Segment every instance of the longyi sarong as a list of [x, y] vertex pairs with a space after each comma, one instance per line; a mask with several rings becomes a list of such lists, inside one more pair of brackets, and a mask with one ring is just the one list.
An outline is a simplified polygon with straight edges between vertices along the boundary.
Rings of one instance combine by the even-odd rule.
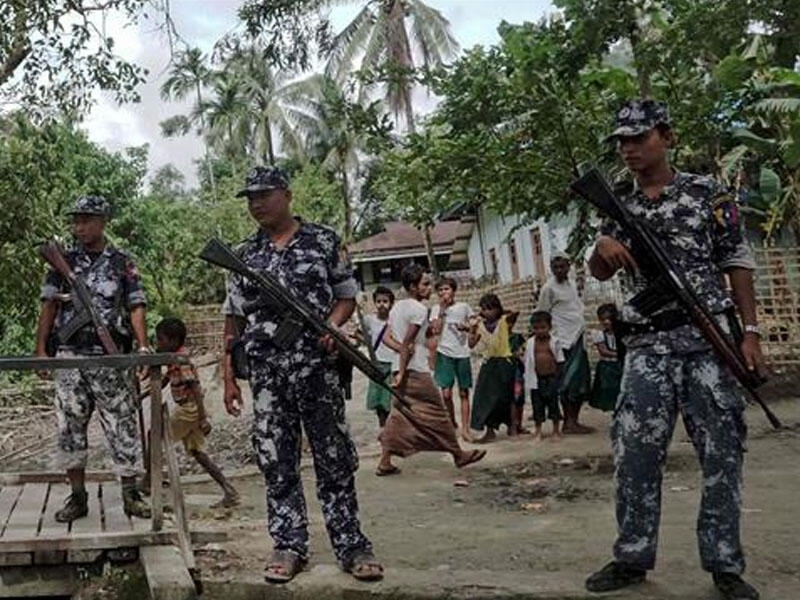
[[580, 335], [574, 345], [564, 352], [566, 361], [561, 382], [560, 391], [563, 403], [574, 404], [581, 404], [588, 398], [591, 390], [591, 371], [587, 354], [584, 343], [584, 336]]
[[403, 403], [394, 398], [391, 412], [379, 437], [383, 449], [397, 456], [405, 457], [420, 451], [439, 451], [451, 453], [460, 453], [460, 449], [451, 419], [439, 392], [430, 374], [413, 371], [408, 371], [404, 384], [397, 389], [399, 393], [404, 399]]
[[510, 407], [514, 397], [514, 381], [516, 368], [512, 357], [493, 357], [485, 359], [480, 369], [473, 398], [473, 406], [471, 418], [471, 428], [479, 431], [486, 427], [496, 429], [502, 424], [510, 425]]

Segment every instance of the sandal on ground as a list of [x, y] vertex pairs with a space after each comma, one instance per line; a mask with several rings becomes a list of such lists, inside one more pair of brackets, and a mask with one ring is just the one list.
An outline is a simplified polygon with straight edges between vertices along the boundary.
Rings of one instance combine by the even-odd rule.
[[377, 581], [383, 579], [384, 573], [383, 565], [379, 562], [371, 551], [359, 551], [354, 554], [347, 560], [343, 564], [343, 570], [352, 575], [357, 581]]
[[400, 468], [394, 465], [386, 468], [378, 466], [374, 474], [379, 477], [387, 476], [396, 475], [400, 474], [402, 472]]
[[264, 575], [266, 581], [270, 583], [286, 583], [290, 581], [299, 573], [303, 570], [307, 563], [307, 559], [300, 556], [294, 552], [287, 550], [274, 550], [265, 568]]
[[477, 462], [483, 459], [486, 455], [486, 450], [473, 450], [467, 454], [466, 457], [460, 460], [455, 460], [456, 467], [461, 468], [465, 467], [469, 465]]

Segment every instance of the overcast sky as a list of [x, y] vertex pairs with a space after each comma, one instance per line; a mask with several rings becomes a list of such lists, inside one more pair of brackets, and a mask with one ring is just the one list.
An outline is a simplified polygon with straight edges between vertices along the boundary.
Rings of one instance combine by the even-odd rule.
[[[202, 143], [194, 136], [167, 140], [160, 135], [159, 122], [171, 116], [188, 112], [190, 103], [162, 102], [158, 89], [167, 75], [169, 48], [165, 33], [155, 30], [153, 21], [144, 21], [137, 26], [124, 28], [112, 17], [105, 23], [108, 33], [114, 37], [119, 54], [147, 68], [150, 72], [146, 83], [141, 86], [142, 103], [119, 106], [102, 96], [84, 124], [92, 140], [113, 151], [146, 143], [150, 144], [150, 172], [167, 163], [175, 165], [185, 176], [190, 186], [196, 182], [194, 159], [202, 155]], [[549, 0], [428, 0], [428, 4], [440, 10], [451, 23], [452, 32], [463, 49], [498, 42], [497, 26], [503, 20], [513, 23], [537, 20], [552, 9]], [[236, 11], [243, 0], [171, 0], [171, 13], [178, 31], [189, 44], [208, 52], [221, 36], [237, 27]], [[358, 5], [333, 9], [330, 19], [337, 32], [357, 13]]]

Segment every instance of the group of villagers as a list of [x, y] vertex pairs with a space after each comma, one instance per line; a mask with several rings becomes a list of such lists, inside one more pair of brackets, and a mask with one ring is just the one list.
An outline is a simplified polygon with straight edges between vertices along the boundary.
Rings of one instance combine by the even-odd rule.
[[[378, 414], [382, 455], [375, 474], [382, 476], [401, 473], [391, 457], [406, 457], [420, 451], [441, 451], [450, 453], [459, 468], [483, 459], [485, 450], [463, 450], [459, 442], [487, 443], [496, 438], [498, 429], [504, 425], [510, 437], [532, 433], [523, 425], [525, 403], [530, 400], [535, 441], [544, 439], [543, 423], [550, 419], [554, 441], [564, 434], [590, 434], [593, 430], [577, 420], [583, 403], [605, 411], [612, 411], [619, 389], [621, 364], [613, 329], [617, 313], [614, 304], [604, 304], [597, 310], [601, 328], [591, 336], [599, 357], [593, 383], [584, 341], [585, 331], [584, 307], [574, 283], [569, 280], [570, 262], [566, 254], [556, 253], [551, 260], [552, 276], [540, 290], [537, 307], [529, 319], [527, 336], [513, 332], [520, 313], [505, 309], [497, 294], [485, 294], [480, 300], [477, 314], [468, 303], [457, 301], [457, 281], [446, 276], [435, 283], [438, 302], [426, 307], [433, 287], [429, 273], [421, 265], [409, 264], [400, 274], [406, 297], [397, 301], [391, 289], [379, 285], [372, 294], [375, 312], [364, 317], [362, 339], [380, 363], [397, 395], [371, 381], [367, 393], [367, 408]], [[471, 355], [478, 354], [483, 360], [473, 386]], [[459, 403], [453, 399], [457, 384]], [[483, 432], [475, 439], [473, 431]]]

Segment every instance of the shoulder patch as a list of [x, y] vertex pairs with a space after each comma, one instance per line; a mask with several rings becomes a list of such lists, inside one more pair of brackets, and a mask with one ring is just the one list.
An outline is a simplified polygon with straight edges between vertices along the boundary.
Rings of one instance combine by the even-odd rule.
[[740, 217], [738, 205], [734, 196], [729, 190], [714, 197], [712, 201], [712, 212], [717, 229], [721, 231], [727, 231], [738, 230], [740, 223]]

